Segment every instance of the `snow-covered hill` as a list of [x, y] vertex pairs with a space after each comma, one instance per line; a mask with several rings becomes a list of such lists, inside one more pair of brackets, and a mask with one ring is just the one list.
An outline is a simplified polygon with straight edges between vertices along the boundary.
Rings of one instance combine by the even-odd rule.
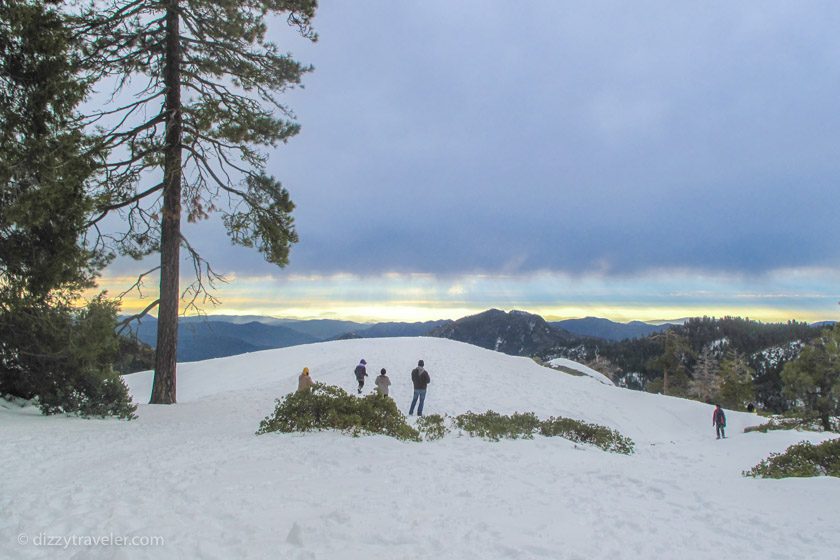
[[[281, 349], [179, 365], [178, 406], [141, 406], [134, 422], [42, 417], [34, 409], [0, 410], [0, 558], [282, 558], [367, 559], [390, 558], [458, 559], [737, 558], [837, 558], [836, 504], [840, 502], [840, 481], [834, 478], [770, 481], [743, 478], [740, 473], [768, 455], [802, 439], [823, 440], [825, 435], [788, 432], [742, 434], [743, 427], [759, 422], [754, 415], [728, 412], [730, 438], [716, 442], [711, 425], [711, 407], [691, 401], [630, 391], [542, 367], [527, 358], [517, 358], [441, 338], [347, 340]], [[295, 389], [298, 370], [307, 365], [315, 379], [354, 390], [353, 368], [360, 358], [366, 358], [371, 373], [387, 367], [397, 405], [406, 411], [411, 395], [409, 371], [422, 358], [432, 378], [426, 403], [427, 412], [533, 411], [541, 416], [562, 415], [607, 425], [636, 440], [636, 454], [629, 456], [611, 454], [556, 438], [494, 442], [452, 435], [438, 442], [407, 443], [380, 436], [353, 438], [334, 433], [253, 435], [261, 419], [273, 410], [273, 399]], [[163, 537], [162, 546], [37, 547], [33, 544], [38, 535]], [[136, 400], [146, 403], [151, 385], [150, 371], [126, 377]]]

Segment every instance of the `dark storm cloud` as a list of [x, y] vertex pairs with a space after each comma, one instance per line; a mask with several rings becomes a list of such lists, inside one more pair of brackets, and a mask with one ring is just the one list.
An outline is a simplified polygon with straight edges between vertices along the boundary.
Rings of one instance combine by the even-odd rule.
[[[760, 2], [586, 2], [397, 2], [383, 0], [355, 2], [323, 1], [316, 21], [321, 40], [311, 47], [278, 31], [280, 46], [317, 68], [305, 81], [306, 88], [286, 96], [303, 126], [302, 134], [272, 154], [271, 169], [292, 191], [301, 241], [292, 254], [291, 271], [304, 273], [410, 271], [440, 273], [558, 271], [628, 272], [671, 267], [754, 273], [783, 267], [840, 266], [840, 249], [829, 232], [838, 215], [840, 61], [840, 4]], [[238, 271], [264, 270], [255, 252], [227, 250], [216, 229], [204, 243]]]

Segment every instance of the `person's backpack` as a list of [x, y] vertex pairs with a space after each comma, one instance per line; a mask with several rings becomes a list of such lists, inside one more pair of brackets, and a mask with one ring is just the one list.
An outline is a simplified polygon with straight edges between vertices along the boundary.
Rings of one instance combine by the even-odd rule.
[[364, 367], [360, 364], [359, 363], [354, 370], [354, 375], [358, 378], [360, 378], [364, 376], [366, 372]]

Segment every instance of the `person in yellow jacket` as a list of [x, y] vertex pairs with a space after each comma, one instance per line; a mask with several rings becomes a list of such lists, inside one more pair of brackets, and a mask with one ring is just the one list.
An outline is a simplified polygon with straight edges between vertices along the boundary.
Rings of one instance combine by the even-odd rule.
[[310, 376], [308, 367], [304, 367], [298, 379], [298, 392], [308, 392], [314, 383]]

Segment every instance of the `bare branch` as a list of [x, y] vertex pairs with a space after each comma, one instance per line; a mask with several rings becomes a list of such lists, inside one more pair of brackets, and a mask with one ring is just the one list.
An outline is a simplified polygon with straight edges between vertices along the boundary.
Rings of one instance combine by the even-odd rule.
[[132, 285], [116, 297], [120, 300], [122, 299], [131, 292], [136, 289], [140, 297], [143, 297], [142, 290], [143, 282], [145, 277], [161, 269], [159, 265], [138, 275], [138, 277]]
[[145, 309], [138, 313], [125, 318], [121, 321], [117, 323], [117, 333], [120, 334], [127, 328], [130, 323], [137, 321], [144, 317], [154, 308], [159, 305], [160, 301], [161, 300], [157, 299], [150, 303]]
[[201, 299], [202, 306], [208, 303], [215, 306], [222, 302], [212, 294], [210, 290], [216, 289], [216, 282], [227, 283], [228, 281], [223, 275], [215, 272], [207, 261], [194, 249], [186, 238], [182, 234], [181, 239], [183, 247], [188, 251], [192, 261], [194, 272], [194, 281], [182, 291], [181, 299], [190, 298], [184, 308], [184, 314], [188, 311], [201, 311], [197, 300]]

